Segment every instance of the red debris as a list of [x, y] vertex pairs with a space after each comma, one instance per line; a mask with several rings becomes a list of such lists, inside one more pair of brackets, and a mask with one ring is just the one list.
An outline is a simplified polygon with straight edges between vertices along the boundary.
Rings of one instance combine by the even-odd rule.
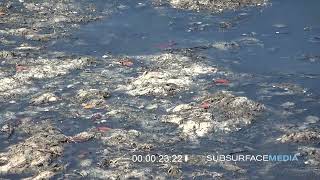
[[16, 72], [21, 72], [29, 69], [28, 68], [28, 67], [18, 64], [16, 64]]
[[206, 102], [204, 102], [199, 106], [204, 109], [208, 109], [210, 107], [210, 103], [205, 101]]
[[215, 85], [216, 84], [227, 85], [231, 82], [229, 80], [225, 79], [218, 79], [214, 80]]
[[119, 62], [121, 65], [129, 67], [133, 66], [133, 64], [134, 64], [132, 60], [128, 59], [124, 60], [123, 60]]
[[111, 130], [111, 128], [104, 126], [99, 127], [95, 128], [100, 132], [105, 132], [109, 130]]
[[0, 9], [0, 16], [2, 16], [6, 15], [6, 12], [5, 11]]

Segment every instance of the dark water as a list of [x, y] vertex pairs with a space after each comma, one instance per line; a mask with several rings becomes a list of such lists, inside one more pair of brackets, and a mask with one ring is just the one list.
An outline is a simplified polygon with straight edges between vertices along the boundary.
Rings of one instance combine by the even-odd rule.
[[[137, 1], [123, 2], [126, 6], [119, 12], [104, 20], [91, 23], [83, 26], [68, 39], [59, 40], [48, 47], [54, 50], [65, 51], [80, 54], [100, 57], [107, 53], [118, 55], [145, 55], [160, 52], [166, 47], [181, 48], [200, 46], [219, 41], [234, 41], [244, 38], [255, 38], [259, 40], [259, 46], [253, 45], [233, 52], [210, 49], [202, 52], [216, 63], [235, 72], [252, 74], [255, 78], [246, 86], [234, 87], [234, 91], [243, 91], [248, 96], [254, 99], [259, 99], [271, 109], [275, 110], [279, 108], [279, 105], [287, 101], [293, 101], [298, 108], [307, 109], [303, 112], [288, 119], [282, 119], [276, 114], [270, 113], [258, 120], [251, 127], [224, 137], [228, 143], [224, 144], [203, 139], [203, 143], [199, 148], [191, 149], [185, 144], [177, 145], [177, 149], [188, 154], [202, 154], [214, 151], [218, 147], [224, 149], [226, 154], [239, 146], [246, 145], [254, 149], [253, 154], [295, 154], [297, 149], [297, 145], [277, 144], [268, 140], [282, 135], [273, 127], [284, 122], [298, 123], [309, 115], [320, 116], [319, 94], [320, 84], [320, 54], [320, 1], [316, 0], [303, 1], [295, 0], [273, 0], [267, 7], [259, 8], [249, 8], [238, 11], [219, 14], [200, 13], [178, 10], [167, 7], [153, 8], [146, 2], [145, 6], [139, 6]], [[269, 99], [260, 99], [259, 89], [262, 82], [270, 83], [285, 82], [294, 83], [308, 89], [307, 96], [315, 101], [304, 101], [305, 95], [275, 96]], [[312, 172], [301, 172], [289, 169], [304, 169], [303, 158], [296, 162], [285, 162], [274, 165], [268, 173], [264, 174], [264, 179], [318, 179]], [[254, 179], [261, 179], [262, 170], [267, 164], [245, 162], [240, 164], [248, 169], [248, 174]], [[232, 22], [233, 27], [225, 29], [219, 26], [222, 21]], [[192, 167], [185, 167], [185, 170], [192, 169]]]
[[[92, 55], [100, 57], [108, 52], [115, 54], [137, 55], [148, 54], [159, 52], [166, 47], [182, 48], [187, 47], [192, 47], [218, 41], [230, 41], [245, 37], [254, 37], [261, 41], [263, 48], [259, 48], [253, 47], [233, 54], [227, 53], [208, 52], [214, 59], [227, 59], [240, 61], [236, 64], [225, 64], [238, 71], [259, 74], [279, 74], [312, 75], [316, 77], [320, 77], [319, 66], [319, 57], [315, 57], [315, 62], [311, 62], [306, 57], [320, 56], [318, 55], [320, 43], [319, 37], [320, 33], [320, 26], [319, 22], [320, 14], [318, 10], [320, 2], [315, 0], [306, 2], [295, 0], [293, 1], [287, 0], [281, 1], [271, 1], [272, 4], [265, 8], [243, 10], [234, 12], [228, 12], [221, 14], [214, 14], [189, 12], [162, 7], [157, 9], [151, 8], [146, 2], [146, 6], [139, 7], [136, 1], [125, 2], [126, 7], [121, 12], [107, 18], [103, 21], [94, 22], [84, 26], [77, 32], [73, 33], [73, 38], [56, 42], [52, 45], [52, 49], [63, 50], [80, 54]], [[233, 22], [234, 26], [228, 29], [221, 29], [218, 24], [223, 21], [228, 21]], [[315, 87], [317, 83], [307, 81], [302, 83], [306, 83], [310, 86]], [[203, 24], [204, 29], [199, 31]], [[192, 25], [197, 23], [202, 23], [199, 25]], [[194, 31], [188, 32], [191, 28]]]

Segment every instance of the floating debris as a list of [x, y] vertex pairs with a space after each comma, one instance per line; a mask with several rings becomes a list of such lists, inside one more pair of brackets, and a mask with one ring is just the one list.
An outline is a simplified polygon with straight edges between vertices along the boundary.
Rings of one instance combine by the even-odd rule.
[[133, 61], [129, 59], [124, 59], [126, 60], [121, 60], [119, 63], [123, 66], [125, 66], [130, 67], [134, 65]]
[[[192, 0], [166, 0], [165, 2], [169, 3], [169, 4], [175, 8], [184, 9], [194, 10], [198, 11], [205, 10], [215, 12], [220, 12], [225, 10], [236, 9], [247, 6], [260, 6], [265, 5], [267, 1], [265, 0], [249, 0], [251, 1], [245, 0], [226, 0], [228, 1], [220, 0], [211, 1], [203, 0], [194, 1]], [[164, 1], [156, 0], [157, 4], [163, 4]]]
[[[49, 124], [44, 122], [40, 124], [34, 124], [29, 121], [22, 121], [22, 124], [18, 128], [19, 131], [23, 130], [30, 135], [30, 137], [21, 142], [10, 146], [6, 152], [0, 153], [1, 164], [0, 169], [0, 175], [30, 173], [35, 174], [39, 177], [44, 175], [52, 177], [60, 168], [56, 166], [52, 166], [52, 160], [62, 155], [64, 149], [63, 144], [67, 141], [67, 137], [59, 132], [59, 131]], [[39, 172], [40, 165], [42, 171]]]
[[318, 122], [319, 122], [320, 118], [319, 117], [310, 115], [311, 116], [307, 116], [305, 120], [305, 123], [310, 124], [314, 124]]
[[210, 103], [208, 102], [204, 102], [199, 106], [204, 109], [209, 109], [210, 105]]
[[45, 93], [41, 95], [32, 99], [31, 104], [36, 105], [46, 104], [50, 103], [55, 102], [59, 99], [54, 93]]
[[271, 26], [278, 28], [286, 28], [289, 27], [285, 24], [274, 24]]
[[302, 156], [306, 156], [307, 158], [307, 159], [304, 163], [307, 165], [318, 167], [319, 167], [320, 163], [320, 150], [319, 148], [311, 147], [299, 147], [299, 152], [300, 152]]
[[94, 134], [92, 133], [86, 132], [82, 132], [73, 136], [69, 137], [68, 136], [68, 141], [75, 142], [85, 142], [93, 138], [94, 138]]
[[218, 79], [214, 80], [214, 83], [218, 85], [228, 85], [230, 83], [229, 80], [225, 79]]
[[308, 130], [304, 130], [304, 131], [295, 132], [284, 135], [280, 138], [277, 140], [283, 143], [290, 142], [301, 143], [316, 142], [320, 142], [320, 132]]
[[157, 71], [146, 71], [141, 75], [133, 80], [129, 85], [119, 87], [118, 90], [125, 91], [129, 94], [134, 96], [141, 95], [149, 95], [164, 96], [173, 95], [179, 92], [187, 89], [191, 86], [192, 82], [192, 78], [196, 78], [198, 76], [202, 74], [207, 74], [214, 73], [218, 70], [213, 67], [209, 67], [204, 65], [198, 64], [190, 64], [192, 61], [192, 59], [188, 57], [176, 54], [166, 54], [166, 53], [158, 56], [148, 57], [150, 62], [154, 63], [153, 66], [158, 66], [163, 67]]
[[105, 132], [111, 130], [111, 128], [104, 126], [99, 126], [101, 127], [97, 127], [97, 130], [100, 132]]
[[28, 69], [28, 67], [26, 66], [20, 65], [22, 64], [17, 64], [16, 67], [16, 72], [21, 72], [29, 70]]
[[286, 102], [280, 105], [280, 106], [286, 109], [289, 109], [294, 107], [295, 105], [295, 103], [293, 102]]
[[[181, 109], [180, 111], [176, 111], [170, 110], [170, 114], [162, 116], [162, 121], [169, 123], [177, 124], [179, 129], [181, 129], [182, 135], [186, 136], [192, 139], [194, 138], [206, 136], [208, 133], [213, 132], [221, 131], [225, 132], [236, 131], [240, 129], [244, 126], [251, 124], [255, 117], [263, 111], [264, 107], [262, 104], [257, 103], [250, 100], [245, 97], [238, 97], [231, 94], [232, 93], [221, 91], [223, 92], [218, 92], [205, 99], [200, 108], [196, 106], [190, 109]], [[204, 108], [207, 111], [203, 111]]]

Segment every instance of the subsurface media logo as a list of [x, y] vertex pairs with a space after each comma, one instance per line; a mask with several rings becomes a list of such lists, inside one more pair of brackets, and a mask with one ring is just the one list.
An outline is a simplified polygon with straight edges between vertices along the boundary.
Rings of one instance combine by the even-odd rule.
[[237, 162], [241, 161], [258, 162], [270, 162], [268, 161], [275, 162], [279, 162], [298, 161], [298, 155], [296, 154], [292, 155], [286, 154], [270, 154], [252, 155], [237, 154], [235, 155], [207, 155], [206, 158], [207, 161], [212, 161], [216, 162], [220, 161], [230, 161]]

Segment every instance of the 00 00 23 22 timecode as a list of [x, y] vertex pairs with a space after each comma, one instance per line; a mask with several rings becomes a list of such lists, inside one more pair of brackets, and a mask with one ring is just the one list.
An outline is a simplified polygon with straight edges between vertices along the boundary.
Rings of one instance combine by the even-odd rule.
[[174, 162], [179, 163], [184, 161], [184, 156], [182, 155], [156, 155], [149, 154], [145, 155], [132, 155], [131, 160], [134, 162], [141, 162], [154, 163], [152, 162], [163, 163]]

